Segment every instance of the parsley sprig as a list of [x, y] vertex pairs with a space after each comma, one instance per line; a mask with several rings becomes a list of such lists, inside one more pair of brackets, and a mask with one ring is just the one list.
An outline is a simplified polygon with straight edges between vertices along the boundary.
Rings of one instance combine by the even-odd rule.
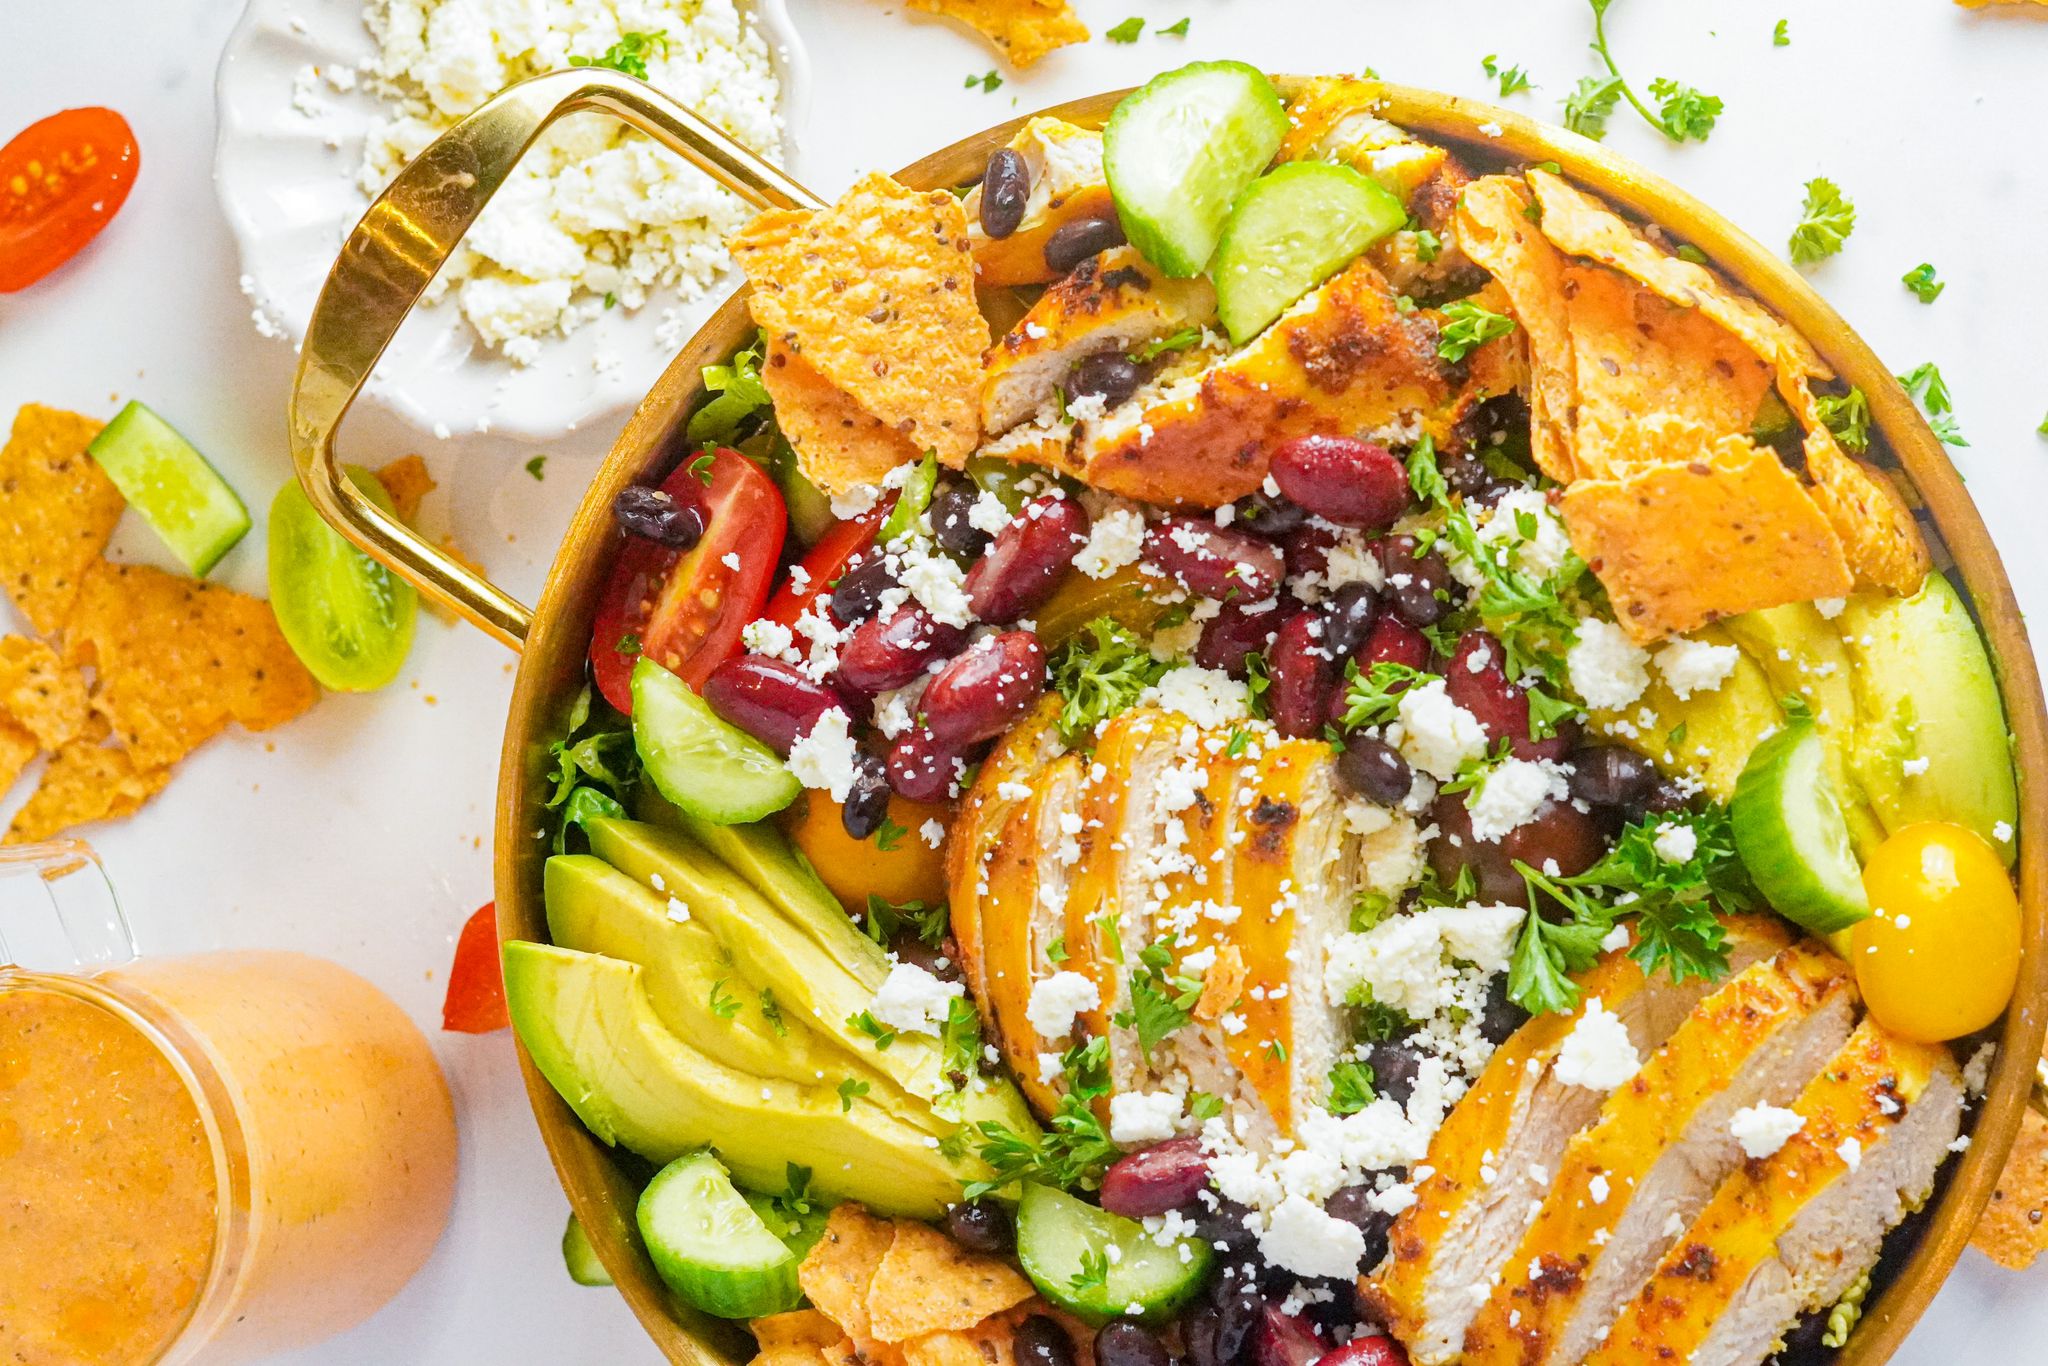
[[568, 60], [571, 67], [600, 67], [612, 69], [644, 81], [649, 78], [646, 58], [655, 54], [666, 56], [671, 46], [665, 30], [652, 32], [626, 32], [598, 57], [570, 56]]
[[1500, 96], [1504, 98], [1513, 94], [1534, 88], [1525, 71], [1520, 65], [1498, 66], [1496, 54], [1488, 54], [1482, 60], [1482, 68], [1487, 76], [1496, 80]]
[[1058, 1107], [1041, 1135], [1022, 1134], [999, 1121], [985, 1120], [976, 1125], [978, 1157], [992, 1169], [992, 1178], [968, 1184], [962, 1196], [970, 1202], [1023, 1180], [1039, 1181], [1068, 1191], [1098, 1188], [1103, 1172], [1122, 1154], [1093, 1110], [1093, 1102], [1109, 1093], [1107, 1038], [1097, 1037], [1066, 1051], [1060, 1058], [1066, 1085]]
[[1826, 177], [1817, 177], [1806, 182], [1801, 218], [1790, 236], [1788, 247], [1791, 260], [1796, 264], [1811, 264], [1838, 253], [1854, 228], [1856, 212], [1853, 202], [1846, 198], [1836, 184]]
[[1648, 124], [1673, 142], [1706, 141], [1725, 105], [1721, 99], [1667, 77], [1657, 77], [1649, 86], [1650, 97], [1659, 103], [1654, 113], [1627, 82], [1613, 56], [1603, 24], [1612, 0], [1588, 0], [1593, 16], [1594, 40], [1590, 46], [1605, 68], [1607, 75], [1583, 78], [1565, 102], [1565, 124], [1571, 130], [1596, 139], [1604, 136], [1607, 120], [1624, 98]]
[[1949, 391], [1938, 367], [1932, 362], [1925, 362], [1897, 378], [1925, 414], [1930, 428], [1941, 442], [1953, 447], [1966, 447], [1970, 444], [1961, 434], [1956, 421]]
[[1852, 386], [1846, 394], [1816, 396], [1816, 409], [1824, 424], [1844, 449], [1860, 453], [1868, 450], [1870, 415], [1867, 399], [1860, 389]]
[[639, 781], [640, 761], [628, 720], [612, 709], [586, 684], [572, 706], [564, 738], [551, 743], [550, 752], [554, 761], [553, 790], [545, 806], [561, 820], [552, 840], [555, 853], [568, 853], [570, 830], [585, 828], [585, 821], [596, 818], [625, 819], [626, 805]]
[[1191, 1022], [1193, 1009], [1202, 994], [1203, 983], [1197, 979], [1172, 973], [1174, 962], [1170, 948], [1157, 941], [1141, 950], [1129, 978], [1131, 1007], [1113, 1017], [1116, 1025], [1136, 1031], [1142, 1052], [1149, 1064], [1153, 1052], [1165, 1039]]
[[1937, 280], [1935, 267], [1931, 263], [1923, 262], [1907, 272], [1901, 277], [1903, 285], [1925, 304], [1930, 304], [1936, 300], [1945, 288], [1945, 283]]
[[870, 894], [862, 920], [864, 932], [876, 943], [887, 947], [901, 932], [910, 931], [928, 947], [937, 948], [942, 944], [949, 927], [948, 906], [943, 902], [928, 903], [917, 900], [901, 903], [891, 903], [879, 896]]
[[1515, 330], [1515, 321], [1505, 315], [1493, 312], [1467, 298], [1447, 303], [1442, 310], [1445, 322], [1440, 330], [1437, 354], [1441, 359], [1454, 363], [1461, 361], [1473, 350], [1484, 343], [1509, 334]]
[[1153, 658], [1148, 645], [1136, 634], [1109, 616], [1095, 617], [1053, 655], [1050, 668], [1051, 684], [1064, 701], [1055, 723], [1063, 743], [1074, 747], [1099, 724], [1129, 709], [1146, 689], [1156, 684], [1172, 666]]

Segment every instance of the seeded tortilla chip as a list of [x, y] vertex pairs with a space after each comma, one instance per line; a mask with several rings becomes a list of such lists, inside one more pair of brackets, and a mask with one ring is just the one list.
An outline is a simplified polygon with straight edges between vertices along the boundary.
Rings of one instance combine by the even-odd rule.
[[1907, 596], [1918, 591], [1931, 565], [1930, 552], [1905, 499], [1880, 471], [1845, 454], [1828, 429], [1805, 378], [1781, 373], [1777, 387], [1805, 430], [1803, 442], [1811, 495], [1840, 537], [1850, 566], [1858, 581]]
[[1493, 276], [1507, 295], [1516, 320], [1526, 335], [1529, 355], [1532, 455], [1540, 471], [1562, 484], [1573, 479], [1570, 423], [1576, 404], [1572, 349], [1563, 283], [1564, 259], [1525, 214], [1530, 199], [1524, 185], [1509, 176], [1489, 176], [1467, 185], [1460, 196], [1457, 221], [1459, 239], [1469, 257]]
[[44, 634], [56, 633], [63, 625], [84, 575], [105, 547], [126, 505], [117, 488], [85, 450], [103, 425], [88, 417], [29, 403], [18, 412], [5, 447], [0, 447], [0, 585], [31, 625]]
[[2048, 1121], [2030, 1111], [2024, 1116], [2022, 1127], [1989, 1201], [1978, 1220], [1971, 1244], [1995, 1263], [2012, 1270], [2026, 1270], [2043, 1251], [2048, 1251]]
[[805, 1347], [823, 1350], [845, 1337], [842, 1328], [816, 1309], [799, 1309], [752, 1320], [749, 1326], [762, 1350], [783, 1347]]
[[774, 404], [780, 430], [796, 452], [803, 468], [821, 487], [837, 492], [854, 485], [877, 483], [891, 468], [917, 460], [921, 452], [908, 440], [859, 408], [852, 399], [829, 383], [802, 358], [777, 341], [768, 342], [762, 376]]
[[[959, 465], [979, 440], [978, 404], [982, 354], [990, 344], [989, 328], [976, 303], [967, 224], [959, 200], [946, 191], [915, 192], [877, 173], [856, 184], [838, 204], [822, 212], [769, 211], [733, 238], [731, 252], [751, 281], [750, 310], [772, 343], [801, 358], [830, 386], [917, 451], [935, 450], [943, 462]], [[872, 480], [853, 471], [806, 464], [806, 472], [828, 492]]]
[[51, 646], [19, 635], [0, 638], [0, 719], [8, 719], [31, 734], [43, 750], [54, 750], [78, 736], [85, 724], [88, 710], [86, 681], [78, 671], [65, 665]]
[[65, 661], [97, 668], [93, 708], [105, 716], [140, 770], [170, 766], [233, 721], [252, 731], [266, 730], [301, 714], [318, 698], [317, 685], [285, 641], [268, 604], [217, 585], [184, 578], [147, 566], [100, 562], [85, 576], [65, 637]]
[[1563, 272], [1578, 404], [1572, 458], [1579, 478], [1616, 478], [1628, 472], [1613, 449], [1619, 433], [1645, 415], [1666, 411], [1718, 436], [1746, 433], [1771, 379], [1771, 371], [1722, 328], [1696, 310], [1675, 307], [1618, 273], [1598, 267], [1568, 265]]
[[867, 1344], [873, 1342], [868, 1306], [870, 1286], [896, 1235], [891, 1222], [874, 1218], [857, 1205], [844, 1202], [831, 1211], [824, 1233], [799, 1266], [799, 1284], [816, 1309], [841, 1327], [865, 1355]]
[[14, 785], [26, 767], [40, 751], [35, 735], [0, 714], [0, 796], [4, 796]]
[[872, 1335], [885, 1342], [903, 1343], [926, 1334], [969, 1329], [1032, 1296], [1032, 1285], [1014, 1269], [997, 1258], [971, 1253], [931, 1227], [908, 1220], [897, 1220], [893, 1242], [874, 1274], [867, 1298]]
[[1706, 267], [1677, 258], [1643, 238], [1601, 201], [1547, 171], [1533, 170], [1527, 174], [1541, 210], [1541, 231], [1562, 251], [1612, 267], [1679, 307], [1696, 309], [1742, 342], [1753, 354], [1776, 369], [1813, 378], [1832, 378], [1831, 370], [1802, 336], [1754, 301], [1743, 296]]
[[1089, 39], [1090, 33], [1066, 0], [908, 0], [912, 10], [945, 16], [960, 21], [975, 30], [1019, 68], [1028, 68], [1049, 51]]
[[1771, 453], [1740, 437], [1724, 437], [1699, 449], [1692, 460], [1643, 467], [1618, 480], [1581, 480], [1564, 491], [1560, 507], [1574, 547], [1608, 591], [1618, 622], [1639, 645], [1728, 616], [1791, 602], [1847, 595], [1853, 583], [1838, 537], [1798, 481]]
[[415, 525], [423, 498], [439, 486], [430, 475], [422, 457], [417, 454], [410, 454], [388, 463], [375, 471], [376, 478], [391, 498], [398, 518], [409, 525]]
[[129, 750], [103, 745], [98, 736], [90, 732], [58, 749], [45, 769], [36, 790], [14, 818], [4, 842], [10, 844], [39, 841], [84, 823], [129, 816], [163, 788], [170, 776], [169, 766], [140, 768]]

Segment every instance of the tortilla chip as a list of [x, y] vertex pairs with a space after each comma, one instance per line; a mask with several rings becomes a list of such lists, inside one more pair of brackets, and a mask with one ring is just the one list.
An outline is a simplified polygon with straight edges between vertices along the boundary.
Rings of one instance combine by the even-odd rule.
[[761, 375], [776, 410], [779, 428], [797, 454], [804, 471], [822, 488], [838, 492], [855, 485], [873, 485], [896, 466], [917, 460], [921, 453], [911, 442], [859, 408], [851, 398], [834, 387], [809, 364], [777, 340], [769, 340]]
[[865, 1366], [858, 1348], [850, 1337], [842, 1337], [835, 1343], [819, 1351], [818, 1360], [823, 1366]]
[[1719, 436], [1748, 433], [1772, 372], [1720, 326], [1696, 310], [1675, 307], [1621, 275], [1600, 267], [1567, 265], [1563, 272], [1578, 405], [1573, 440], [1573, 462], [1579, 478], [1618, 478], [1629, 471], [1613, 449], [1619, 434], [1646, 414], [1669, 412]]
[[1814, 378], [1832, 378], [1831, 370], [1801, 335], [1752, 300], [1741, 295], [1706, 267], [1679, 259], [1643, 238], [1601, 201], [1545, 170], [1530, 170], [1528, 178], [1541, 209], [1541, 230], [1560, 250], [1611, 266], [1678, 307], [1698, 310], [1743, 343], [1755, 355], [1777, 369]]
[[832, 1209], [824, 1233], [799, 1266], [799, 1285], [817, 1309], [843, 1329], [863, 1351], [873, 1339], [868, 1310], [869, 1288], [896, 1235], [892, 1223], [868, 1215], [859, 1205], [844, 1202]]
[[[992, 338], [976, 302], [966, 218], [958, 200], [946, 191], [918, 193], [876, 173], [856, 184], [838, 204], [822, 212], [769, 211], [731, 239], [732, 254], [751, 280], [750, 312], [772, 342], [802, 357], [828, 385], [919, 451], [933, 449], [946, 463], [959, 465], [978, 443], [981, 358]], [[822, 466], [811, 477], [831, 492], [848, 487], [847, 472]]]
[[376, 478], [390, 496], [399, 519], [409, 525], [415, 524], [423, 498], [439, 486], [429, 473], [422, 457], [417, 454], [410, 454], [386, 464], [375, 471]]
[[754, 1319], [749, 1326], [763, 1353], [774, 1349], [798, 1347], [818, 1350], [831, 1346], [845, 1336], [842, 1328], [818, 1310], [806, 1308]]
[[3, 843], [13, 844], [47, 839], [77, 825], [129, 816], [163, 788], [170, 776], [169, 766], [139, 767], [130, 751], [102, 744], [97, 736], [90, 733], [58, 749], [43, 773], [38, 787], [14, 818]]
[[81, 415], [29, 403], [18, 412], [5, 447], [0, 447], [0, 585], [36, 631], [50, 635], [62, 627], [86, 572], [99, 557], [126, 507], [120, 492], [85, 450], [103, 424]]
[[941, 15], [961, 21], [979, 33], [1019, 68], [1028, 68], [1049, 51], [1089, 39], [1090, 31], [1078, 18], [1067, 0], [908, 0], [911, 10]]
[[1874, 467], [1855, 460], [1842, 450], [1827, 427], [1805, 378], [1780, 374], [1778, 388], [1806, 432], [1803, 441], [1811, 496], [1834, 527], [1858, 582], [1906, 595], [1917, 592], [1931, 566], [1931, 555], [1911, 510], [1892, 482]]
[[2029, 1110], [2022, 1122], [2021, 1129], [1990, 1199], [1979, 1218], [1971, 1244], [1998, 1265], [2014, 1270], [2025, 1270], [2048, 1246], [2048, 1121]]
[[1202, 990], [1192, 1010], [1193, 1019], [1204, 1022], [1216, 1021], [1241, 998], [1247, 976], [1247, 970], [1242, 953], [1236, 945], [1225, 945], [1216, 951], [1213, 961], [1203, 980]]
[[1564, 491], [1560, 507], [1574, 547], [1607, 589], [1619, 624], [1639, 644], [1739, 613], [1799, 601], [1847, 595], [1853, 585], [1838, 537], [1798, 481], [1772, 454], [1741, 437], [1724, 437], [1698, 447], [1692, 460], [1643, 467], [1618, 480], [1581, 480]]
[[873, 1336], [884, 1342], [901, 1343], [930, 1333], [965, 1330], [1033, 1296], [1032, 1284], [1001, 1259], [970, 1252], [928, 1225], [898, 1219], [892, 1244], [873, 1275], [866, 1304]]
[[19, 635], [0, 638], [0, 720], [9, 719], [30, 733], [43, 750], [54, 750], [78, 736], [84, 726], [88, 712], [86, 683], [79, 671], [66, 667], [51, 646]]
[[907, 1366], [1008, 1366], [1015, 1361], [1013, 1332], [1006, 1327], [997, 1332], [970, 1333], [954, 1331], [936, 1331], [903, 1344]]
[[41, 750], [35, 737], [28, 731], [0, 714], [0, 796], [4, 796], [14, 785], [27, 766]]
[[116, 565], [102, 560], [84, 577], [65, 637], [65, 661], [74, 665], [95, 665], [98, 674], [92, 707], [105, 716], [140, 770], [170, 766], [234, 720], [253, 732], [279, 725], [309, 708], [318, 697], [317, 685], [286, 642], [267, 603], [210, 583], [195, 581], [142, 565]]
[[1568, 484], [1574, 477], [1571, 449], [1571, 419], [1576, 406], [1573, 360], [1563, 284], [1564, 259], [1524, 213], [1530, 198], [1520, 182], [1510, 177], [1489, 176], [1469, 184], [1460, 196], [1457, 220], [1459, 238], [1468, 256], [1493, 276], [1507, 295], [1515, 317], [1526, 337], [1529, 355], [1532, 456], [1540, 470], [1555, 481]]

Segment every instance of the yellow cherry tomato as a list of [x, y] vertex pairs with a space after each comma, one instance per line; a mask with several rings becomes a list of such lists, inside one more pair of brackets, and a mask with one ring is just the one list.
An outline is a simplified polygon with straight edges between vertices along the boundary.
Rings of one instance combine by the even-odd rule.
[[[897, 906], [914, 901], [932, 905], [946, 900], [943, 850], [933, 848], [922, 833], [923, 824], [934, 818], [945, 826], [952, 815], [946, 806], [915, 803], [892, 794], [886, 819], [895, 829], [859, 842], [845, 832], [839, 805], [816, 791], [806, 791], [784, 814], [785, 831], [850, 913], [864, 912], [870, 894]], [[885, 836], [891, 848], [880, 848]]]
[[2021, 948], [2021, 908], [2000, 857], [1988, 842], [1969, 828], [1946, 822], [1924, 822], [1903, 827], [1884, 841], [1864, 866], [1863, 879], [1873, 914], [1851, 930], [1851, 958], [1866, 1005], [1879, 1024], [1897, 1035], [1927, 1043], [1952, 1039], [1988, 1026], [2004, 1011], [2016, 984]]

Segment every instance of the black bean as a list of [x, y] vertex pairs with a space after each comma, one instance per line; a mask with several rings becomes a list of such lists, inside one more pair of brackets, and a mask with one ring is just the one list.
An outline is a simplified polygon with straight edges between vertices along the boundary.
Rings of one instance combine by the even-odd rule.
[[1113, 216], [1077, 219], [1064, 225], [1047, 237], [1043, 252], [1047, 268], [1062, 275], [1089, 258], [1124, 243], [1126, 239], [1120, 222]]
[[1194, 1217], [1199, 1236], [1212, 1245], [1222, 1243], [1226, 1251], [1241, 1252], [1250, 1250], [1256, 1243], [1256, 1234], [1247, 1227], [1246, 1221], [1250, 1211], [1243, 1205], [1227, 1199], [1220, 1199], [1214, 1209], [1208, 1208], [1205, 1200]]
[[1352, 583], [1338, 590], [1325, 608], [1324, 643], [1340, 668], [1343, 661], [1356, 655], [1363, 648], [1378, 614], [1378, 598], [1374, 589], [1363, 583]]
[[951, 554], [971, 559], [979, 556], [990, 542], [991, 534], [972, 525], [970, 515], [979, 498], [978, 490], [970, 484], [952, 482], [943, 487], [933, 499], [929, 512], [934, 538], [941, 549]]
[[[947, 1211], [946, 1228], [953, 1240], [974, 1253], [992, 1254], [1007, 1252], [1015, 1245], [1014, 1223], [1008, 1211], [993, 1201], [982, 1200], [956, 1204]], [[1067, 1346], [1062, 1332], [1059, 1336], [1061, 1347]]]
[[1365, 1236], [1365, 1250], [1359, 1265], [1369, 1270], [1383, 1260], [1386, 1254], [1393, 1216], [1373, 1207], [1369, 1199], [1372, 1188], [1365, 1185], [1354, 1185], [1337, 1190], [1325, 1204], [1326, 1214], [1356, 1226]]
[[1083, 358], [1074, 367], [1067, 382], [1070, 400], [1100, 395], [1106, 407], [1116, 407], [1129, 398], [1146, 379], [1146, 368], [1120, 352], [1103, 352]]
[[1037, 1314], [1026, 1318], [1015, 1330], [1013, 1350], [1017, 1366], [1074, 1366], [1073, 1344], [1059, 1323], [1047, 1315]]
[[1337, 759], [1337, 775], [1341, 784], [1350, 791], [1384, 806], [1398, 805], [1413, 787], [1413, 776], [1409, 765], [1393, 747], [1369, 736], [1356, 735], [1346, 741], [1346, 747]]
[[1530, 1018], [1529, 1012], [1509, 999], [1507, 988], [1507, 976], [1501, 973], [1490, 980], [1488, 995], [1481, 1018], [1481, 1033], [1491, 1044], [1500, 1045]]
[[1172, 1358], [1159, 1338], [1138, 1324], [1114, 1319], [1099, 1330], [1094, 1343], [1097, 1366], [1172, 1366]]
[[1218, 1361], [1226, 1366], [1243, 1361], [1248, 1355], [1253, 1332], [1264, 1316], [1264, 1299], [1249, 1287], [1249, 1282], [1233, 1278], [1228, 1293], [1219, 1298], [1217, 1306], [1218, 1317], [1214, 1350]]
[[1220, 1311], [1211, 1305], [1203, 1305], [1185, 1316], [1181, 1322], [1181, 1333], [1185, 1348], [1185, 1356], [1190, 1366], [1231, 1366], [1228, 1362], [1218, 1356], [1216, 1349], [1216, 1332]]
[[1594, 806], [1616, 807], [1643, 800], [1657, 780], [1657, 773], [1650, 761], [1630, 749], [1617, 745], [1596, 745], [1580, 749], [1570, 756], [1568, 782], [1571, 795]]
[[984, 173], [979, 211], [980, 223], [987, 237], [999, 240], [1009, 237], [1017, 230], [1026, 211], [1030, 188], [1029, 170], [1021, 155], [1012, 148], [999, 149], [990, 159]]
[[1420, 628], [1434, 624], [1450, 611], [1450, 594], [1455, 582], [1443, 557], [1433, 549], [1417, 557], [1417, 539], [1406, 534], [1387, 538], [1382, 544], [1381, 559], [1385, 582], [1383, 596], [1393, 613], [1408, 625]]
[[876, 614], [882, 595], [897, 583], [885, 557], [877, 550], [871, 550], [857, 559], [843, 571], [831, 590], [831, 611], [842, 625], [853, 625], [864, 622]]
[[1373, 1071], [1375, 1094], [1405, 1106], [1419, 1075], [1421, 1055], [1415, 1048], [1400, 1040], [1382, 1040], [1371, 1043], [1367, 1048], [1366, 1061]]
[[1691, 799], [1686, 789], [1673, 780], [1660, 778], [1641, 799], [1625, 805], [1624, 810], [1631, 820], [1641, 820], [1645, 815], [1675, 813], [1690, 810]]
[[856, 754], [853, 779], [841, 809], [842, 824], [848, 836], [857, 841], [866, 840], [880, 828], [886, 818], [891, 791], [885, 762], [877, 756], [863, 752]]
[[1271, 539], [1278, 539], [1302, 526], [1309, 519], [1307, 511], [1283, 496], [1266, 493], [1263, 488], [1237, 501], [1235, 524], [1252, 533]]
[[629, 485], [616, 496], [613, 506], [614, 521], [628, 534], [679, 550], [688, 550], [696, 545], [705, 528], [704, 516], [698, 507], [679, 503], [666, 491], [639, 485]]

